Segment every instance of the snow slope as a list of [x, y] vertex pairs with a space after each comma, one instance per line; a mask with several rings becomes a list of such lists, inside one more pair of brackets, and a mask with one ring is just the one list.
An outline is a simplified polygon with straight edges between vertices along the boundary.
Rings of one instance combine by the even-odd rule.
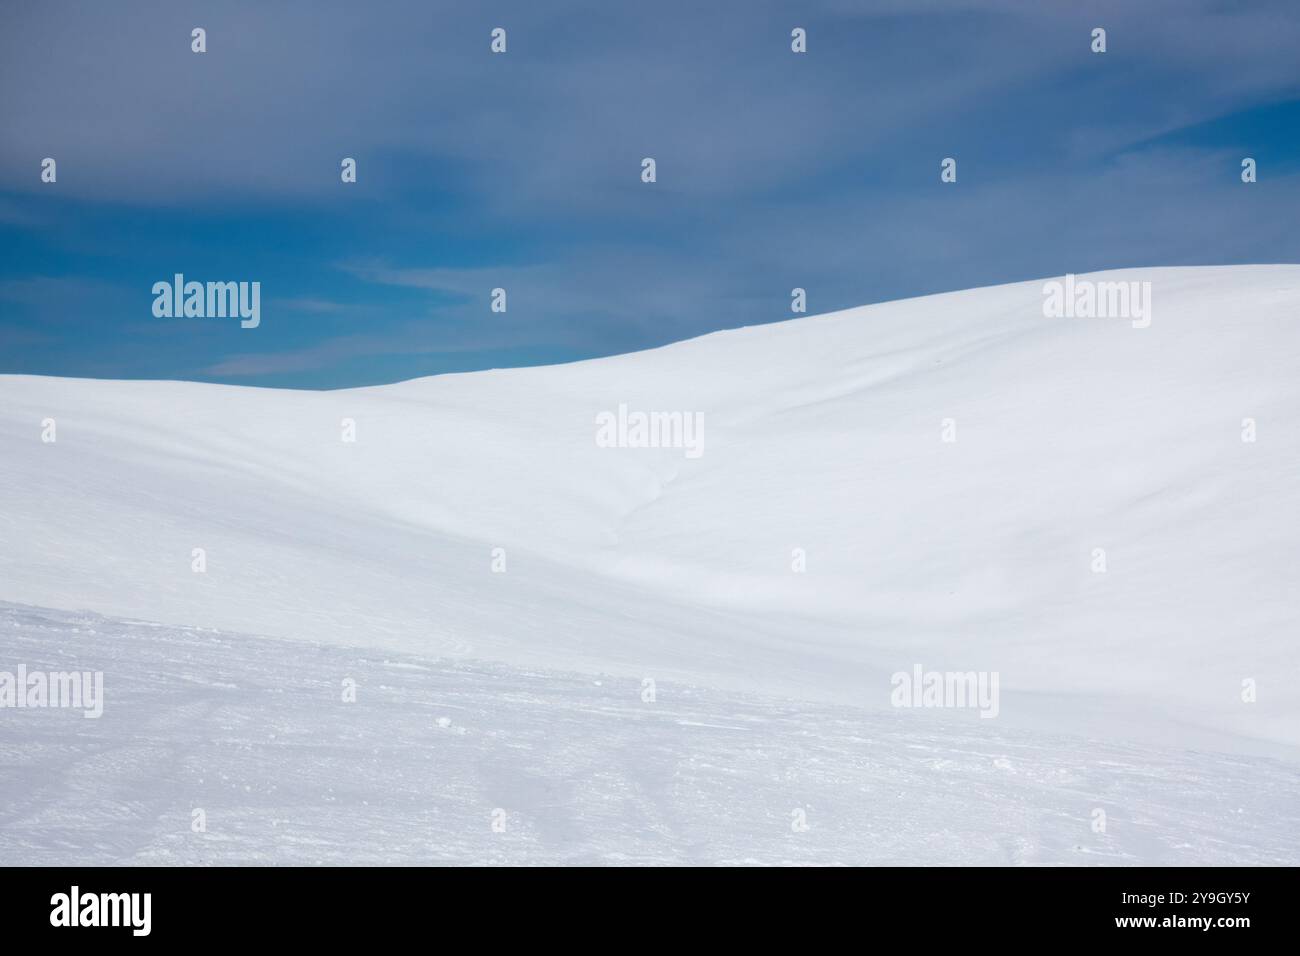
[[[68, 711], [0, 710], [0, 861], [7, 865], [230, 864], [544, 864], [1243, 865], [1300, 863], [1300, 781], [1293, 765], [1263, 758], [1168, 750], [1014, 730], [997, 721], [951, 721], [936, 713], [880, 712], [659, 683], [654, 704], [642, 702], [640, 681], [431, 659], [0, 605], [0, 650], [47, 671], [81, 667], [105, 670], [106, 712], [96, 721]], [[356, 703], [341, 702], [341, 676], [357, 681]]]
[[[1154, 321], [1143, 330], [1122, 319], [1044, 318], [1042, 281], [952, 293], [720, 333], [646, 352], [563, 366], [450, 375], [364, 389], [310, 393], [171, 382], [115, 382], [0, 375], [0, 601], [392, 653], [641, 678], [888, 713], [891, 673], [913, 668], [999, 672], [1000, 727], [1294, 759], [1300, 742], [1300, 266], [1133, 270], [1087, 278], [1151, 281]], [[633, 410], [701, 412], [705, 451], [597, 447], [595, 417], [622, 404]], [[207, 573], [191, 572], [192, 548], [206, 549]], [[492, 548], [506, 549], [507, 572], [492, 572]], [[356, 443], [340, 440], [342, 418], [356, 420]], [[1241, 701], [1242, 680], [1257, 681], [1258, 702]], [[1242, 419], [1257, 421], [1258, 441], [1242, 442]], [[57, 420], [57, 442], [40, 441], [45, 418]], [[1093, 573], [1093, 548], [1105, 549], [1107, 573]], [[805, 549], [807, 572], [792, 572], [793, 549]], [[956, 442], [941, 441], [942, 420], [955, 419]]]

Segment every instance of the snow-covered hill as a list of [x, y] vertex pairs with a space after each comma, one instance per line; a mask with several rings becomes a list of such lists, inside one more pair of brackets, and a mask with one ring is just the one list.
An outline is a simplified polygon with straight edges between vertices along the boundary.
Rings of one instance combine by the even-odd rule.
[[[890, 707], [891, 674], [913, 670], [996, 672], [1000, 678], [999, 729], [1296, 759], [1300, 728], [1300, 266], [1130, 270], [1082, 279], [1151, 282], [1150, 327], [1121, 318], [1045, 318], [1042, 281], [915, 299], [711, 335], [648, 352], [562, 366], [450, 375], [352, 391], [302, 392], [171, 382], [117, 382], [0, 375], [0, 601], [419, 657], [452, 657], [500, 666], [658, 681], [916, 717]], [[608, 421], [666, 412], [699, 426], [698, 447], [610, 447]], [[203, 549], [206, 571], [193, 571], [195, 549]]]

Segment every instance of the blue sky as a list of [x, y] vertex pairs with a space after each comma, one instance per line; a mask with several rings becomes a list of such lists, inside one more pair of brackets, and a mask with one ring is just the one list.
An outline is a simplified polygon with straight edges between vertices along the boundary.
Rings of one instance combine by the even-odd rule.
[[[1112, 267], [1300, 261], [1300, 12], [1292, 0], [1102, 2], [909, 0], [619, 4], [378, 2], [7, 4], [0, 6], [0, 372], [325, 388], [377, 383], [442, 372], [572, 360], [650, 347], [718, 329], [788, 319], [791, 287], [806, 287], [810, 313], [940, 291]], [[233, 320], [154, 318], [151, 285], [179, 271], [191, 279], [262, 283], [262, 326], [247, 331]], [[508, 53], [492, 55], [488, 35], [498, 25], [508, 30]], [[1240, 183], [1242, 156], [1258, 160], [1259, 183]], [[358, 159], [358, 183], [339, 182], [342, 157]], [[939, 183], [939, 162], [957, 158], [958, 183]], [[489, 311], [491, 288], [508, 289], [508, 313]], [[790, 52], [790, 30], [807, 28], [809, 53]], [[40, 183], [41, 159], [58, 160], [58, 183]], [[1108, 53], [1089, 51], [1091, 29], [1106, 28]], [[190, 52], [192, 27], [207, 29], [208, 52]], [[644, 156], [657, 159], [658, 182], [639, 181]]]

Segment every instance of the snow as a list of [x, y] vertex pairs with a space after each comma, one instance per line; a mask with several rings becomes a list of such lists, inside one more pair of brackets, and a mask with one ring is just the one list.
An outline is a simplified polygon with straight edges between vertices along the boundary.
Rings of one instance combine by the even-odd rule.
[[[1300, 784], [1293, 766], [1270, 759], [1136, 747], [1109, 740], [1079, 740], [909, 712], [880, 712], [658, 683], [654, 704], [643, 703], [638, 680], [531, 671], [488, 663], [416, 660], [327, 645], [290, 645], [278, 640], [128, 622], [0, 605], [4, 650], [52, 670], [76, 666], [105, 669], [109, 710], [96, 722], [70, 712], [10, 710], [0, 732], [0, 859], [11, 865], [332, 864], [863, 864], [910, 865], [1293, 864], [1300, 859]], [[343, 678], [357, 682], [356, 703], [342, 702]], [[1098, 808], [1106, 814], [1105, 833], [1091, 829]], [[194, 811], [203, 810], [204, 830], [193, 830]], [[798, 810], [808, 829], [794, 830]]]
[[[1300, 266], [1133, 270], [1087, 278], [1151, 281], [1152, 321], [1043, 317], [1043, 280], [897, 302], [710, 335], [648, 352], [556, 367], [487, 371], [333, 393], [0, 375], [0, 668], [64, 665], [105, 671], [105, 716], [0, 709], [0, 859], [36, 862], [305, 862], [353, 859], [476, 862], [1299, 862], [1295, 765], [1300, 761], [1300, 664], [1296, 567], [1300, 565]], [[999, 674], [999, 715], [892, 709], [889, 675], [914, 668]], [[599, 447], [596, 416], [620, 408], [702, 415], [704, 450]], [[189, 830], [191, 807], [211, 804], [203, 840]], [[357, 703], [339, 700], [344, 677], [357, 680]], [[1105, 835], [1088, 827], [1096, 807], [1110, 815]], [[42, 420], [57, 421], [57, 442], [41, 442]], [[803, 807], [809, 829], [794, 833], [790, 814]], [[206, 573], [190, 570], [194, 548], [206, 551]], [[342, 419], [355, 420], [356, 442], [341, 441]], [[1257, 422], [1257, 441], [1241, 440], [1245, 418]], [[1106, 573], [1093, 572], [1094, 548], [1105, 549]], [[504, 833], [491, 829], [494, 808], [508, 814]], [[806, 552], [806, 572], [792, 571], [794, 548]], [[941, 440], [944, 419], [955, 420], [956, 442]]]

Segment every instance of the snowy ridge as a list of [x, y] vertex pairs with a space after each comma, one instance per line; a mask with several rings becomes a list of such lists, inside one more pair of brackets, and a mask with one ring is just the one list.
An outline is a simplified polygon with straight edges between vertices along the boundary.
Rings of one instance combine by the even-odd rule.
[[[890, 675], [914, 666], [1001, 674], [1001, 725], [1288, 757], [1300, 743], [1300, 655], [1296, 654], [1300, 542], [1300, 266], [1137, 270], [1091, 277], [1151, 281], [1151, 327], [1116, 319], [1044, 318], [1042, 281], [920, 298], [711, 335], [656, 350], [570, 365], [443, 376], [344, 392], [299, 392], [171, 382], [121, 382], [0, 376], [0, 601], [396, 653], [676, 681], [718, 689], [889, 710]], [[679, 448], [599, 448], [596, 415], [619, 408], [701, 413], [704, 454], [692, 460]], [[492, 573], [492, 548], [506, 549], [507, 573]], [[192, 548], [206, 551], [207, 573], [191, 572]], [[41, 421], [57, 421], [57, 443], [41, 442]], [[1258, 682], [1258, 702], [1242, 703], [1242, 680]], [[340, 441], [342, 419], [356, 421], [356, 443]], [[1244, 418], [1259, 423], [1256, 442], [1241, 441]], [[1106, 550], [1107, 573], [1090, 568], [1094, 548]], [[792, 572], [793, 549], [805, 551], [807, 572]], [[943, 420], [955, 420], [956, 442], [941, 441]]]

